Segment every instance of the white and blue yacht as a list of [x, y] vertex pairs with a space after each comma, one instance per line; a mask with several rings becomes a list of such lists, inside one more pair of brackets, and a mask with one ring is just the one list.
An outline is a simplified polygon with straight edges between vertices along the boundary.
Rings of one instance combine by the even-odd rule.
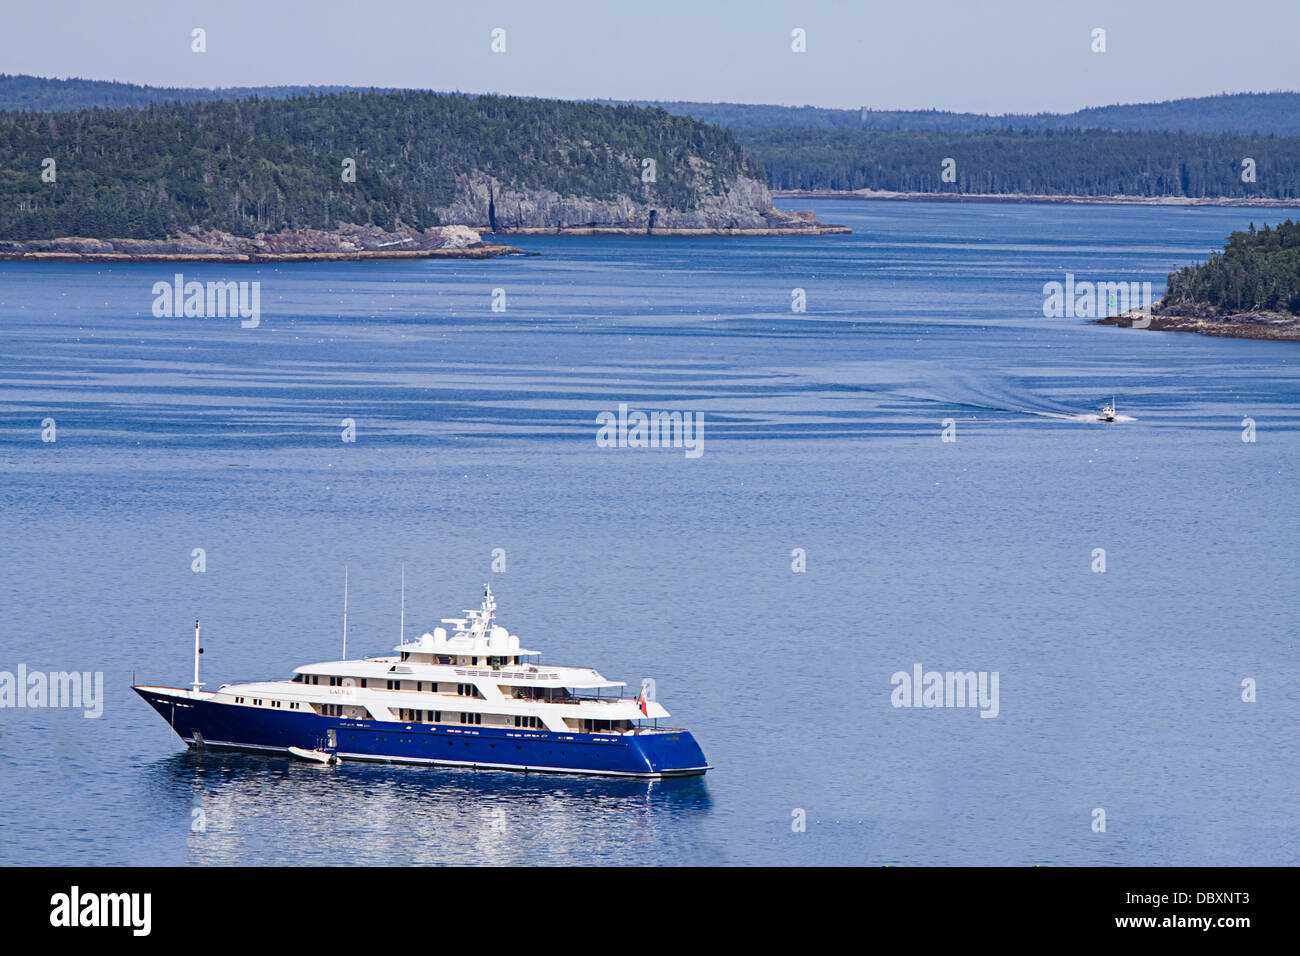
[[217, 691], [205, 691], [198, 679], [198, 625], [196, 621], [195, 678], [191, 689], [138, 685], [133, 687], [189, 746], [288, 753], [328, 762], [352, 760], [653, 778], [704, 774], [710, 768], [698, 744], [688, 730], [658, 726], [669, 714], [644, 684], [638, 697], [625, 696], [626, 683], [608, 680], [592, 668], [539, 665], [538, 652], [521, 648], [519, 638], [495, 622], [496, 603], [487, 586], [482, 605], [412, 641], [402, 640], [391, 655], [313, 664], [297, 667], [291, 680], [222, 685]]

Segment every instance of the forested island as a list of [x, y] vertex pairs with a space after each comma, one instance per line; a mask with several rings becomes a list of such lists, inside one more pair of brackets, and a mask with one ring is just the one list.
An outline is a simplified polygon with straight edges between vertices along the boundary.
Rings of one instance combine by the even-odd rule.
[[958, 197], [1000, 195], [1010, 196], [1265, 201], [1285, 201], [1300, 205], [1300, 136], [1111, 131], [1107, 130], [1008, 130], [975, 132], [781, 129], [763, 130], [746, 129], [735, 135], [748, 154], [764, 167], [773, 190], [805, 193], [866, 191]]
[[844, 110], [739, 104], [566, 102], [517, 97], [324, 87], [173, 89], [97, 81], [0, 75], [0, 258], [60, 256], [213, 255], [240, 259], [297, 254], [331, 257], [434, 254], [489, 255], [506, 247], [480, 241], [476, 231], [507, 234], [812, 235], [848, 230], [820, 225], [811, 213], [775, 209], [771, 196], [978, 201], [1128, 202], [1300, 206], [1300, 93], [1251, 93], [1092, 108], [1066, 114], [986, 115], [935, 111]]
[[[837, 229], [819, 225], [811, 214], [775, 210], [762, 175], [728, 131], [660, 110], [508, 97], [375, 92], [152, 104], [138, 108], [0, 113], [0, 255], [20, 258], [43, 252], [79, 253], [68, 239], [117, 240], [105, 254], [119, 254], [124, 240], [137, 240], [123, 255], [148, 255], [151, 242], [160, 254], [286, 255], [305, 252], [377, 254], [445, 250], [443, 227], [458, 226], [497, 232], [816, 234]], [[310, 248], [297, 242], [267, 242], [266, 236], [307, 237]], [[358, 241], [332, 242], [344, 232]]]
[[1277, 226], [1232, 232], [1222, 253], [1215, 253], [1204, 263], [1184, 268], [1168, 276], [1166, 294], [1147, 316], [1134, 313], [1096, 320], [1100, 324], [1174, 331], [1192, 331], [1210, 335], [1300, 341], [1300, 223], [1289, 219]]

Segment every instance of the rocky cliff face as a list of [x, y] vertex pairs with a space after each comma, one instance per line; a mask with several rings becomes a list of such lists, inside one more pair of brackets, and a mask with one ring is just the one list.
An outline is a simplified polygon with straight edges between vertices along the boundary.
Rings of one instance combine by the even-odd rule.
[[606, 228], [628, 230], [735, 230], [814, 229], [819, 226], [811, 212], [788, 212], [774, 208], [768, 186], [758, 179], [743, 177], [732, 180], [720, 193], [704, 187], [708, 169], [697, 170], [697, 200], [692, 210], [673, 209], [655, 199], [654, 183], [644, 184], [640, 195], [623, 195], [612, 201], [566, 196], [547, 190], [524, 190], [480, 172], [457, 177], [457, 197], [452, 204], [437, 211], [443, 222], [453, 222], [498, 232], [547, 229], [570, 230]]

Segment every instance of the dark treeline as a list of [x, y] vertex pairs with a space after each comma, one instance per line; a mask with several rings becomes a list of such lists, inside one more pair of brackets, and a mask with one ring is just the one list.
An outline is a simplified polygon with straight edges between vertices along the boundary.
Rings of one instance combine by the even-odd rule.
[[[642, 195], [641, 164], [644, 157], [656, 160], [655, 204], [689, 210], [698, 199], [699, 182], [690, 165], [696, 156], [708, 159], [710, 188], [719, 193], [738, 174], [751, 174], [744, 155], [729, 132], [659, 110], [503, 97], [377, 92], [287, 99], [157, 105], [136, 110], [0, 113], [0, 239], [39, 239], [63, 236], [161, 238], [201, 226], [243, 235], [308, 227], [327, 229], [340, 222], [421, 228], [440, 224], [438, 210], [457, 198], [457, 177], [482, 172], [514, 186], [600, 200]], [[341, 181], [343, 159], [356, 160], [356, 183]], [[41, 181], [44, 159], [55, 159], [56, 182]]]
[[1276, 227], [1256, 230], [1252, 222], [1248, 232], [1232, 232], [1223, 253], [1214, 253], [1204, 264], [1184, 268], [1168, 277], [1167, 292], [1161, 304], [1162, 308], [1186, 306], [1201, 310], [1207, 305], [1219, 312], [1230, 313], [1257, 311], [1273, 311], [1300, 315], [1300, 223], [1289, 219]]
[[286, 86], [206, 88], [178, 88], [147, 86], [129, 83], [72, 78], [60, 79], [20, 75], [0, 74], [0, 110], [17, 111], [69, 111], [93, 108], [114, 109], [133, 108], [170, 102], [192, 102], [246, 99], [256, 96], [265, 99], [277, 99], [345, 92], [368, 92], [366, 88], [335, 86]]
[[1300, 135], [1300, 92], [1226, 94], [1142, 104], [1121, 104], [1083, 109], [1068, 113], [1004, 114], [996, 115], [930, 110], [831, 109], [808, 106], [797, 107], [724, 103], [636, 101], [636, 105], [651, 105], [735, 130], [807, 128], [824, 129], [930, 130], [935, 131], [1104, 129], [1118, 131], [1180, 131], [1184, 132]]
[[[673, 114], [732, 129], [844, 128], [894, 130], [942, 130], [946, 131], [1103, 129], [1121, 131], [1179, 131], [1183, 132], [1300, 135], [1300, 92], [1222, 94], [1151, 103], [1103, 105], [1066, 113], [985, 114], [932, 110], [845, 109], [683, 101], [596, 101], [608, 105], [658, 106]], [[295, 86], [216, 88], [173, 88], [71, 78], [60, 79], [0, 74], [0, 110], [68, 111], [94, 107], [116, 109], [164, 103], [244, 99], [255, 96], [265, 99], [345, 92], [368, 92], [366, 88], [331, 86]]]
[[[870, 189], [896, 191], [1053, 195], [1167, 197], [1261, 197], [1290, 199], [1300, 197], [1300, 137], [1089, 131], [1012, 131], [968, 133], [804, 129], [798, 130], [741, 130], [735, 135], [748, 154], [763, 166], [773, 189], [844, 190]], [[943, 160], [955, 159], [956, 182], [943, 182]], [[1254, 159], [1254, 182], [1243, 181], [1243, 159]]]

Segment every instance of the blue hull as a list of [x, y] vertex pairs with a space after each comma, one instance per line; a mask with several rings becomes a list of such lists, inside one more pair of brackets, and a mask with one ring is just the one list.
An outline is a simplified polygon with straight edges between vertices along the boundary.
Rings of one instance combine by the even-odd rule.
[[136, 692], [158, 712], [187, 744], [256, 751], [286, 751], [289, 746], [310, 749], [323, 746], [333, 730], [338, 758], [345, 759], [549, 772], [650, 777], [698, 775], [710, 769], [700, 747], [690, 733], [682, 730], [621, 736], [578, 733], [560, 734], [544, 730], [451, 726], [335, 717], [172, 697], [163, 692], [135, 687]]

